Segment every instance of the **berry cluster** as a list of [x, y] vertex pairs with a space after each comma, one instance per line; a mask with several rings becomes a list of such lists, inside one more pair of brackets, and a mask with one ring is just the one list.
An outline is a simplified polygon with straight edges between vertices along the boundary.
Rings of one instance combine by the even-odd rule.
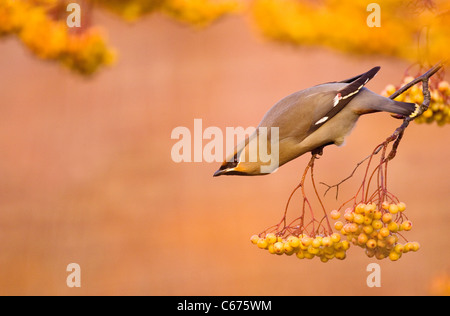
[[158, 11], [165, 13], [175, 20], [183, 22], [190, 25], [202, 27], [207, 26], [221, 17], [228, 14], [236, 12], [239, 6], [239, 2], [235, 0], [193, 0], [189, 1], [181, 0], [155, 0], [151, 1], [145, 0], [97, 0], [94, 2], [117, 14], [127, 21], [134, 21], [145, 15]]
[[[414, 120], [418, 123], [426, 123], [430, 124], [436, 122], [440, 127], [446, 124], [450, 124], [450, 87], [448, 81], [430, 81], [430, 87], [431, 101], [427, 110], [420, 116]], [[418, 104], [422, 104], [424, 98], [422, 90], [422, 84], [420, 83], [415, 85], [395, 99], [397, 101], [410, 102]], [[393, 94], [399, 88], [391, 84], [384, 89], [382, 94], [387, 97]], [[402, 86], [412, 81], [415, 78], [408, 76], [404, 78]]]
[[259, 248], [268, 250], [272, 254], [283, 255], [281, 254], [291, 255], [296, 254], [297, 258], [302, 259], [312, 259], [317, 256], [324, 263], [334, 258], [341, 260], [346, 259], [346, 251], [350, 248], [350, 243], [346, 240], [341, 240], [341, 236], [338, 232], [327, 236], [317, 236], [311, 237], [306, 234], [302, 234], [298, 236], [290, 235], [285, 239], [273, 233], [269, 233], [262, 237], [254, 234], [251, 238], [251, 242], [259, 247]]
[[[383, 202], [380, 209], [373, 203], [366, 204], [361, 203], [352, 208], [347, 208], [344, 213], [345, 222], [339, 221], [335, 221], [335, 228], [348, 238], [346, 239], [359, 247], [365, 249], [367, 256], [382, 259], [389, 257], [390, 260], [395, 261], [401, 258], [402, 254], [411, 251], [418, 251], [420, 246], [417, 242], [408, 242], [404, 244], [399, 243], [398, 233], [401, 231], [409, 231], [412, 227], [411, 221], [404, 219], [404, 213], [406, 206], [403, 202], [397, 203], [393, 203]], [[336, 220], [340, 218], [340, 213], [332, 210], [331, 217]]]
[[82, 31], [69, 29], [66, 23], [67, 12], [66, 8], [61, 6], [61, 1], [55, 0], [35, 1], [0, 1], [0, 37], [11, 35], [17, 36], [28, 49], [39, 58], [58, 62], [81, 74], [88, 75], [97, 71], [100, 67], [112, 64], [115, 58], [115, 53], [107, 45], [103, 35], [98, 29], [85, 27]]

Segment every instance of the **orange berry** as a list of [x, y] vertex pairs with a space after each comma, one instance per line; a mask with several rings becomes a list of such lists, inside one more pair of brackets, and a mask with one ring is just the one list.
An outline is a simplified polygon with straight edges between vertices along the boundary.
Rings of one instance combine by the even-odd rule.
[[370, 239], [366, 242], [366, 246], [371, 249], [372, 249], [376, 248], [377, 244], [377, 243], [374, 239]]
[[379, 234], [384, 238], [389, 236], [390, 234], [390, 230], [388, 228], [384, 227], [380, 229]]
[[349, 224], [350, 228], [349, 228], [351, 233], [355, 233], [358, 229], [358, 225], [356, 223], [353, 223]]
[[358, 237], [357, 242], [358, 240], [358, 244], [363, 245], [364, 245], [368, 242], [368, 238], [369, 239], [367, 235], [363, 233], [361, 233]]
[[350, 212], [348, 212], [344, 214], [344, 219], [349, 222], [352, 222], [354, 217], [354, 213]]
[[382, 220], [384, 223], [388, 223], [392, 221], [392, 214], [390, 213], [385, 213], [384, 215], [383, 213]]

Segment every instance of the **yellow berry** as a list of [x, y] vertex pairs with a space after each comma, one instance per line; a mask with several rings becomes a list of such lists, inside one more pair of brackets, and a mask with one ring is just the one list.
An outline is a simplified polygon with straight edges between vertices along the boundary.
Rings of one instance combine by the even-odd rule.
[[335, 254], [335, 258], [339, 260], [344, 260], [346, 257], [346, 252], [344, 251], [337, 251]]
[[396, 246], [395, 244], [394, 251], [398, 253], [403, 253], [404, 247], [402, 244], [397, 244]]
[[382, 203], [382, 207], [384, 210], [388, 210], [390, 205], [387, 201], [385, 201]]
[[401, 225], [401, 226], [403, 230], [408, 231], [412, 229], [412, 222], [410, 221], [404, 221]]
[[311, 245], [310, 245], [307, 250], [310, 254], [316, 255], [320, 252], [319, 251], [318, 247], [314, 247]]
[[385, 259], [387, 257], [387, 253], [383, 251], [375, 251], [375, 255], [376, 259], [381, 260]]
[[355, 209], [355, 213], [358, 214], [364, 214], [366, 205], [362, 203], [361, 203], [357, 205]]
[[336, 220], [340, 218], [341, 215], [339, 211], [335, 210], [332, 210], [330, 214], [332, 219]]
[[398, 224], [395, 222], [390, 222], [387, 227], [389, 231], [394, 232], [394, 233], [398, 231]]
[[417, 252], [420, 248], [420, 244], [417, 242], [412, 242], [412, 251]]
[[449, 83], [446, 81], [441, 81], [438, 86], [438, 90], [442, 92], [445, 92], [449, 90]]
[[322, 240], [319, 238], [317, 237], [311, 241], [313, 242], [311, 243], [312, 247], [317, 248], [319, 248], [322, 244]]
[[284, 242], [283, 244], [284, 252], [287, 254], [292, 254], [294, 250], [294, 249], [290, 244], [290, 242]]
[[377, 230], [382, 228], [383, 226], [383, 225], [382, 221], [378, 220], [374, 220], [372, 223], [373, 228]]
[[254, 244], [256, 245], [257, 244], [259, 239], [260, 239], [258, 235], [253, 235], [252, 237], [251, 235], [250, 241]]
[[284, 245], [283, 243], [278, 241], [279, 242], [274, 243], [273, 245], [275, 253], [280, 254], [282, 254], [284, 251]]
[[374, 230], [373, 226], [371, 225], [367, 225], [363, 227], [363, 232], [368, 235], [370, 235]]
[[403, 253], [408, 253], [406, 252], [412, 251], [413, 245], [412, 247], [412, 243], [409, 242], [405, 244], [403, 249]]
[[398, 213], [399, 209], [397, 205], [395, 204], [391, 204], [389, 207], [389, 211], [391, 214], [395, 214]]
[[431, 118], [433, 115], [433, 111], [430, 109], [426, 109], [428, 110], [424, 111], [422, 115], [423, 115], [423, 117], [427, 118]]
[[373, 215], [373, 214], [376, 210], [377, 209], [376, 204], [372, 203], [365, 205], [365, 214], [368, 215]]
[[307, 259], [313, 259], [315, 255], [309, 252], [309, 251], [305, 251], [307, 252], [304, 252], [304, 257]]
[[360, 214], [355, 214], [354, 217], [353, 221], [355, 222], [353, 223], [362, 224], [364, 221], [364, 216]]
[[341, 221], [337, 221], [336, 223], [335, 221], [334, 227], [336, 230], [340, 230], [342, 229], [344, 225]]
[[257, 246], [262, 249], [266, 249], [268, 246], [268, 242], [264, 239], [260, 238], [257, 243]]
[[341, 238], [340, 234], [336, 233], [333, 233], [330, 237], [333, 243], [338, 243], [341, 239]]
[[397, 252], [393, 251], [391, 251], [389, 255], [389, 259], [392, 261], [396, 261], [399, 260], [401, 255]]
[[299, 247], [300, 243], [300, 242], [299, 238], [295, 237], [296, 236], [291, 236], [290, 240], [289, 238], [289, 243], [292, 248], [296, 248]]
[[274, 248], [274, 244], [268, 244], [267, 248], [269, 253], [271, 254], [275, 254], [276, 253]]
[[270, 244], [271, 243], [275, 243], [277, 241], [277, 237], [276, 235], [272, 233], [268, 233], [265, 237], [266, 242]]
[[374, 220], [378, 220], [382, 218], [383, 213], [381, 211], [377, 210], [374, 212], [373, 218]]
[[372, 219], [371, 217], [366, 215], [364, 218], [363, 224], [366, 225], [366, 226], [371, 224], [372, 223]]
[[347, 240], [343, 240], [345, 241], [342, 241], [342, 249], [344, 250], [348, 250], [350, 248], [350, 244]]
[[301, 244], [306, 247], [309, 247], [307, 246], [311, 245], [312, 241], [312, 238], [308, 237], [303, 237], [301, 240]]
[[401, 212], [405, 211], [406, 208], [406, 204], [403, 202], [401, 202], [397, 204], [399, 211]]
[[322, 245], [325, 247], [331, 247], [333, 244], [333, 242], [330, 237], [324, 237], [322, 240]]

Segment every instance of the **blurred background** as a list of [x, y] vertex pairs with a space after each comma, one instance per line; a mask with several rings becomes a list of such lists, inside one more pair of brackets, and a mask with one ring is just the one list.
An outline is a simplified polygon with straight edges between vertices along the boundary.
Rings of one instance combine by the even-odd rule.
[[[419, 252], [406, 254], [397, 262], [368, 258], [360, 248], [351, 247], [346, 260], [322, 263], [318, 260], [299, 260], [295, 257], [271, 255], [250, 244], [249, 237], [280, 221], [289, 194], [297, 184], [309, 159], [306, 155], [284, 166], [274, 174], [262, 177], [211, 177], [221, 163], [174, 163], [171, 158], [171, 150], [176, 141], [170, 138], [173, 128], [184, 126], [192, 130], [195, 118], [203, 119], [203, 127], [256, 126], [269, 108], [286, 95], [319, 83], [350, 78], [379, 64], [381, 71], [366, 87], [380, 93], [388, 84], [401, 85], [406, 69], [418, 61], [425, 69], [438, 55], [419, 60], [415, 50], [408, 56], [392, 47], [392, 53], [382, 55], [383, 42], [372, 50], [358, 55], [358, 47], [333, 47], [333, 40], [324, 45], [299, 36], [268, 36], [264, 25], [277, 26], [257, 16], [274, 17], [274, 11], [261, 12], [270, 1], [245, 2], [218, 13], [209, 20], [180, 19], [179, 11], [139, 11], [124, 21], [124, 16], [99, 5], [89, 9], [89, 22], [102, 27], [99, 39], [109, 50], [94, 62], [75, 54], [57, 52], [41, 53], [49, 41], [34, 35], [32, 40], [41, 42], [41, 46], [31, 45], [17, 26], [3, 31], [0, 43], [0, 277], [0, 295], [412, 295], [449, 295], [450, 256], [448, 250], [450, 215], [449, 125], [411, 123], [405, 134], [396, 157], [389, 165], [389, 190], [408, 205], [407, 213], [415, 228], [406, 237], [422, 244]], [[333, 185], [348, 176], [356, 165], [402, 123], [384, 112], [362, 117], [343, 147], [330, 146], [316, 163], [315, 178]], [[341, 187], [338, 202], [333, 191], [323, 200], [330, 211], [355, 194], [363, 176], [361, 170]], [[373, 261], [381, 265], [381, 288], [368, 288], [366, 266]], [[68, 288], [66, 266], [73, 261], [81, 266], [81, 288]], [[286, 22], [297, 1], [280, 1], [290, 6], [285, 12]], [[333, 25], [318, 19], [316, 24], [332, 32]], [[66, 32], [76, 40], [92, 31], [81, 29], [82, 34]], [[45, 1], [27, 1], [30, 7], [45, 6]], [[0, 21], [6, 26], [10, 11]], [[408, 73], [416, 76], [417, 67]], [[361, 29], [368, 28], [363, 19]]]

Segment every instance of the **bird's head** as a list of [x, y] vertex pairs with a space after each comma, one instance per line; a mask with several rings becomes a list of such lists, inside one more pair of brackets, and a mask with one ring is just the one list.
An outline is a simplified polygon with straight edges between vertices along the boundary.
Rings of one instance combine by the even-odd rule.
[[212, 175], [215, 177], [223, 175], [252, 175], [257, 172], [258, 166], [255, 162], [252, 163], [245, 159], [244, 159], [247, 146], [240, 150], [235, 150], [233, 154], [226, 158], [218, 170]]
[[[230, 155], [226, 157], [220, 168], [214, 173], [214, 177], [222, 175], [238, 175], [243, 176], [264, 175], [273, 172], [278, 166], [279, 161], [278, 156], [278, 150], [273, 152], [273, 155], [269, 154], [264, 159], [259, 150], [261, 147], [258, 140], [261, 136], [260, 133], [256, 133], [245, 140], [242, 144], [238, 145]], [[264, 148], [267, 153], [267, 149], [271, 154], [271, 144], [266, 142], [266, 144], [269, 148]], [[263, 136], [267, 138], [267, 135]], [[277, 150], [278, 146], [276, 146]]]

